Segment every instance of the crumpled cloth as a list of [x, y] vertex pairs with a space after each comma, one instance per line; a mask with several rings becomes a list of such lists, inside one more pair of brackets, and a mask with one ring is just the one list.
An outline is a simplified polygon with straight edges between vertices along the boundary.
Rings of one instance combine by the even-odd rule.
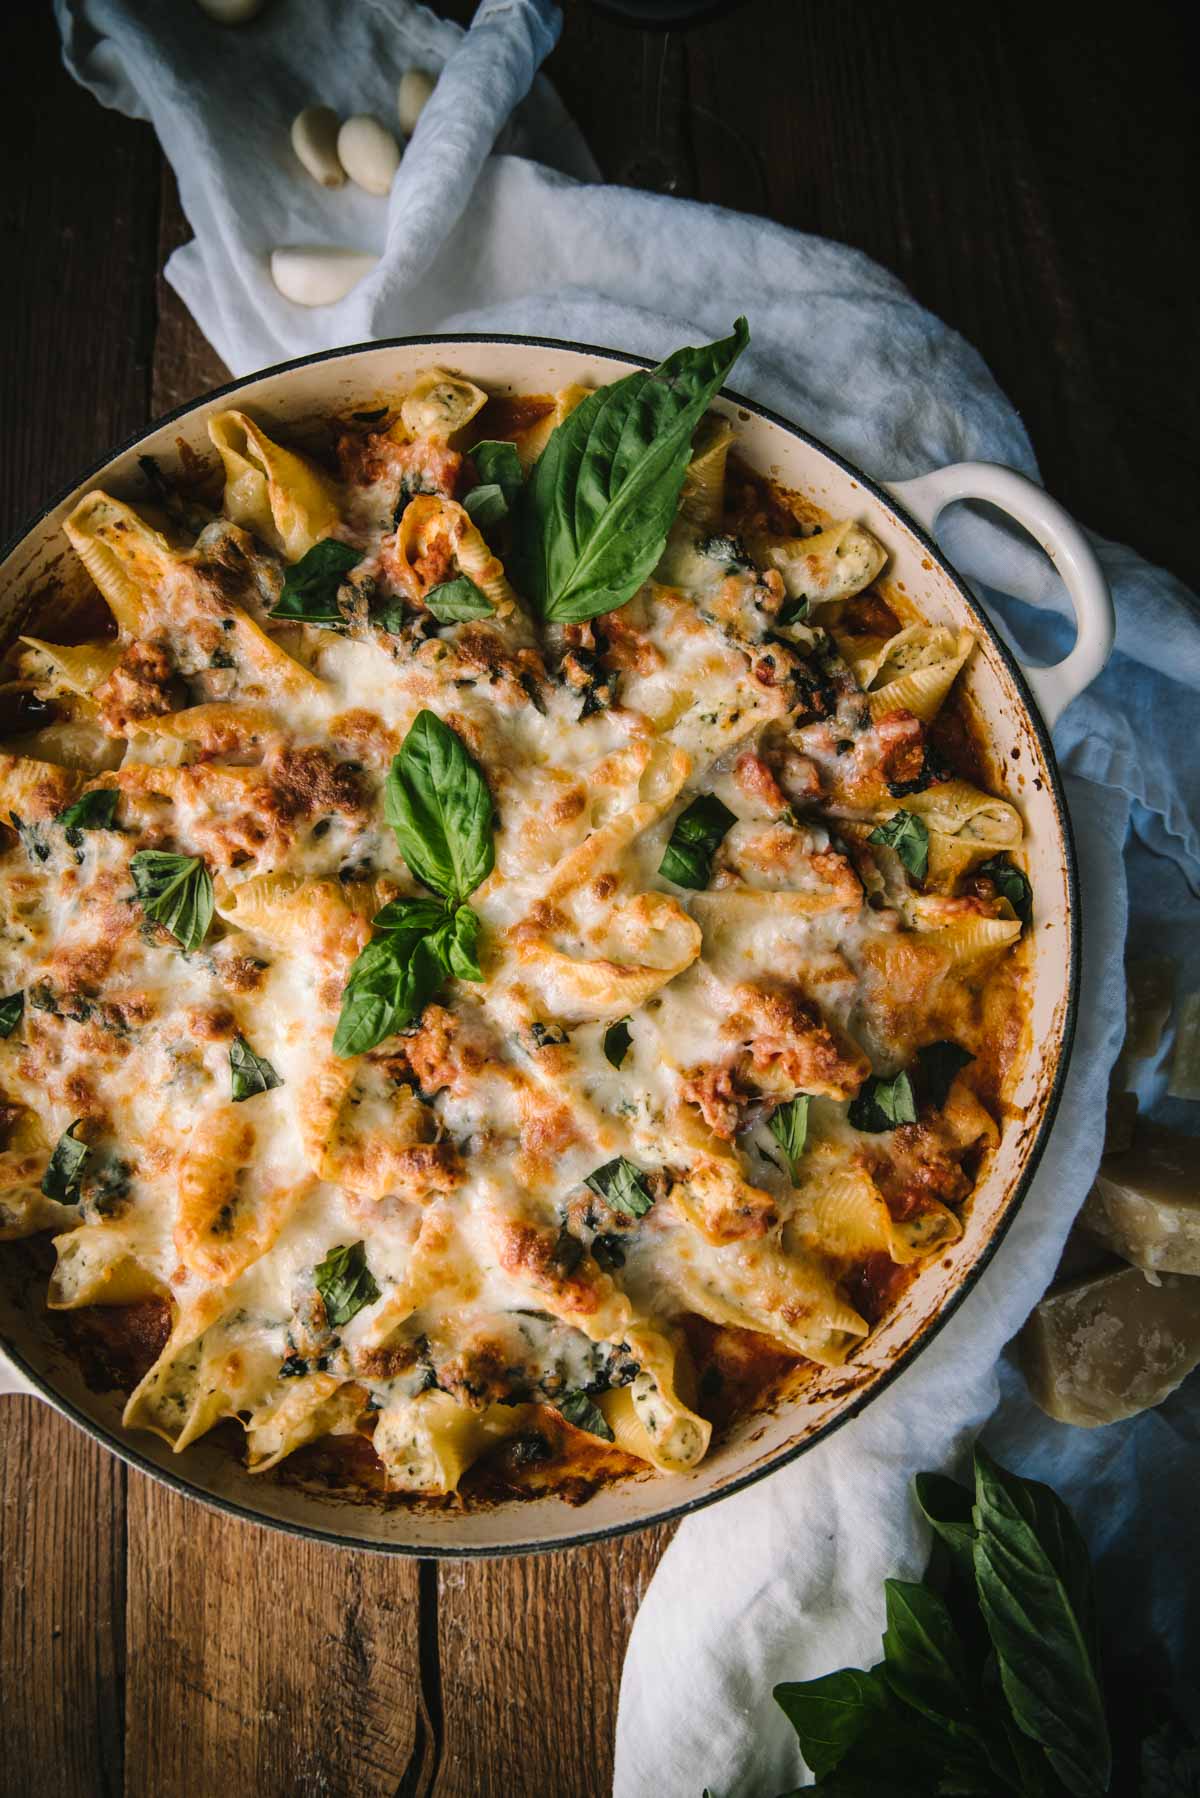
[[[976, 352], [913, 301], [898, 280], [856, 251], [746, 215], [598, 184], [584, 145], [536, 69], [557, 36], [558, 14], [545, 0], [484, 0], [467, 35], [405, 0], [276, 0], [253, 26], [223, 30], [183, 0], [56, 0], [69, 68], [106, 104], [152, 121], [175, 168], [196, 239], [173, 255], [166, 272], [235, 373], [318, 349], [390, 335], [491, 330], [563, 337], [660, 357], [681, 343], [716, 338], [744, 310], [754, 341], [735, 371], [735, 388], [790, 417], [883, 481], [969, 457], [999, 461], [1038, 477], [1024, 427]], [[1120, 546], [1095, 539], [1120, 615], [1117, 650], [1105, 674], [1065, 713], [1054, 734], [1076, 833], [1084, 923], [1083, 985], [1075, 1053], [1054, 1134], [1020, 1215], [985, 1277], [920, 1360], [861, 1416], [787, 1469], [683, 1524], [636, 1618], [622, 1685], [614, 1786], [622, 1798], [764, 1797], [803, 1778], [790, 1730], [769, 1697], [772, 1684], [878, 1658], [884, 1576], [919, 1574], [926, 1544], [906, 1492], [915, 1469], [961, 1470], [970, 1438], [982, 1427], [998, 1453], [1060, 1485], [1103, 1555], [1124, 1646], [1153, 1638], [1174, 1645], [1181, 1691], [1197, 1689], [1199, 1631], [1187, 1625], [1200, 1565], [1191, 1499], [1200, 1462], [1195, 1381], [1154, 1414], [1094, 1433], [1052, 1424], [1033, 1408], [1003, 1351], [1047, 1282], [1100, 1154], [1107, 1078], [1123, 1034], [1125, 937], [1180, 959], [1182, 991], [1200, 987], [1200, 610], [1181, 584]], [[445, 69], [387, 200], [319, 189], [296, 165], [287, 139], [291, 115], [316, 100], [393, 121], [395, 80], [407, 64]], [[1053, 661], [1070, 642], [1069, 605], [1051, 566], [1028, 538], [963, 505], [944, 518], [943, 544], [1028, 653]], [[337, 242], [381, 252], [381, 266], [338, 306], [306, 312], [276, 294], [266, 267], [271, 246], [298, 241]], [[1167, 1046], [1139, 1076], [1142, 1105], [1177, 1128], [1200, 1131], [1200, 1108], [1164, 1098]]]

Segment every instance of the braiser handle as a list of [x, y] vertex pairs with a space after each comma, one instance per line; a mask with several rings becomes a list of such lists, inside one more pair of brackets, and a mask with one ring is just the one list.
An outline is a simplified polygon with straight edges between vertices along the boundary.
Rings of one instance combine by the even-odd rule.
[[1047, 725], [1052, 727], [1066, 707], [1098, 675], [1110, 655], [1115, 635], [1115, 615], [1111, 595], [1096, 555], [1082, 530], [1062, 507], [1032, 480], [1000, 464], [964, 461], [906, 481], [887, 484], [887, 490], [932, 536], [938, 516], [951, 501], [978, 498], [992, 503], [1022, 524], [1050, 557], [1072, 601], [1077, 625], [1076, 643], [1064, 659], [1048, 668], [1020, 665]]

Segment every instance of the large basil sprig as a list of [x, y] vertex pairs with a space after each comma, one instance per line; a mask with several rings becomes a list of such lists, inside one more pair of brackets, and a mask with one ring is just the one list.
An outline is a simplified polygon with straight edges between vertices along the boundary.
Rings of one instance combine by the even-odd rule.
[[917, 1498], [939, 1539], [924, 1582], [885, 1581], [887, 1622], [881, 1662], [869, 1670], [843, 1669], [814, 1680], [778, 1685], [773, 1694], [795, 1729], [804, 1757], [817, 1777], [816, 1793], [924, 1798], [934, 1793], [1094, 1798], [1112, 1790], [1113, 1757], [1103, 1700], [1095, 1601], [1086, 1546], [1065, 1506], [1049, 1488], [1004, 1470], [976, 1447], [973, 1493], [942, 1475], [918, 1475]]
[[439, 898], [403, 898], [390, 902], [373, 919], [376, 934], [352, 964], [332, 1045], [335, 1054], [345, 1057], [365, 1053], [387, 1037], [415, 1022], [448, 976], [477, 981], [483, 979], [477, 952], [479, 918], [466, 901], [494, 866], [493, 801], [481, 770], [456, 734], [431, 711], [419, 713], [391, 767], [385, 789], [385, 812], [410, 868]]
[[650, 574], [663, 553], [690, 458], [694, 430], [750, 339], [746, 320], [739, 317], [730, 336], [708, 346], [678, 350], [654, 371], [638, 371], [589, 395], [555, 430], [521, 494], [516, 508], [515, 569], [519, 586], [548, 621], [578, 622], [606, 613], [625, 603]]

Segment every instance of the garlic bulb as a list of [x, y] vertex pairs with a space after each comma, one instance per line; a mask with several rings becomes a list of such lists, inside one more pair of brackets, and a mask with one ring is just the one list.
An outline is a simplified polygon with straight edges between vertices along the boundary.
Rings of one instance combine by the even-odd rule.
[[337, 140], [337, 154], [346, 172], [355, 183], [371, 194], [384, 197], [389, 193], [400, 159], [400, 150], [394, 136], [372, 115], [356, 115], [342, 123]]
[[274, 249], [271, 255], [271, 275], [277, 289], [287, 298], [297, 304], [313, 307], [334, 304], [346, 296], [360, 280], [376, 266], [379, 260], [377, 255], [333, 246], [293, 246]]
[[406, 137], [411, 137], [420, 115], [432, 94], [436, 83], [436, 78], [426, 71], [418, 68], [409, 68], [402, 76], [398, 86], [397, 103], [399, 122]]

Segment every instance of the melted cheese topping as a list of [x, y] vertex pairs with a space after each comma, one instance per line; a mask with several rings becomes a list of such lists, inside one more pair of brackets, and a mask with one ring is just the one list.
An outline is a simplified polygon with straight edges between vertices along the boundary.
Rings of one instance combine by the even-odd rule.
[[[694, 1313], [822, 1362], [840, 1361], [876, 1320], [860, 1311], [863, 1269], [943, 1246], [997, 1129], [977, 1095], [996, 1097], [994, 1038], [1013, 911], [974, 867], [990, 850], [972, 840], [929, 899], [891, 847], [867, 840], [907, 791], [945, 777], [912, 713], [873, 709], [851, 670], [855, 632], [913, 631], [874, 595], [846, 599], [854, 569], [814, 574], [808, 617], [795, 617], [801, 533], [760, 485], [742, 481], [716, 539], [679, 517], [657, 575], [620, 611], [581, 627], [542, 627], [504, 581], [488, 620], [439, 626], [422, 595], [467, 559], [426, 568], [400, 555], [408, 494], [463, 495], [474, 471], [444, 435], [358, 430], [342, 437], [340, 480], [320, 474], [323, 507], [337, 494], [337, 535], [363, 554], [341, 591], [341, 629], [273, 620], [285, 566], [243, 515], [146, 549], [116, 610], [122, 629], [69, 691], [40, 648], [20, 664], [37, 689], [98, 738], [94, 777], [48, 768], [18, 739], [5, 757], [0, 994], [25, 993], [24, 1019], [0, 1047], [7, 1125], [0, 1235], [57, 1229], [52, 1305], [122, 1304], [152, 1294], [169, 1300], [173, 1335], [131, 1402], [130, 1417], [182, 1446], [225, 1414], [247, 1422], [252, 1463], [265, 1466], [317, 1434], [371, 1431], [393, 1486], [436, 1492], [546, 1403], [595, 1428], [571, 1401], [631, 1391], [609, 1408], [620, 1445], [664, 1468], [691, 1464], [709, 1441], [680, 1321]], [[496, 804], [496, 870], [476, 894], [483, 984], [449, 981], [412, 1029], [351, 1063], [330, 1048], [347, 974], [382, 903], [422, 892], [382, 815], [389, 762], [424, 707], [455, 729], [484, 772]], [[203, 858], [216, 883], [218, 916], [201, 946], [187, 953], [139, 904], [129, 861], [148, 847]], [[868, 1079], [911, 1067], [921, 1046], [951, 1040], [976, 1061], [895, 1130], [855, 1129], [847, 1112]], [[700, 890], [677, 887], [659, 871], [680, 815], [698, 794], [714, 794], [733, 816]], [[331, 1322], [315, 1270], [347, 1245], [360, 1245], [373, 1293], [344, 1323]], [[65, 827], [60, 813], [84, 783], [118, 789], [114, 829]], [[51, 1152], [67, 1131], [88, 1146], [80, 1182], [65, 1198], [41, 1189]], [[235, 1101], [229, 1053], [238, 1037], [271, 1066], [277, 1086]], [[584, 1183], [619, 1156], [641, 1175], [643, 1216]], [[771, 1119], [800, 1093], [810, 1095], [807, 1144], [789, 1161]], [[883, 553], [861, 528], [849, 540], [868, 579]], [[771, 536], [787, 546], [788, 586], [771, 562]], [[1006, 929], [976, 949], [980, 921]]]

